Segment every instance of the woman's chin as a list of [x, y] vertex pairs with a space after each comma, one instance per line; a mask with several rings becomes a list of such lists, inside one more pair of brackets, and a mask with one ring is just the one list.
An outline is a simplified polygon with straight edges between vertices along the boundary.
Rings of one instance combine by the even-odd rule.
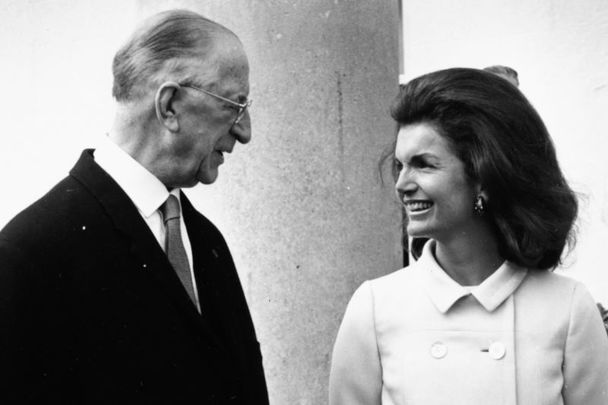
[[414, 238], [429, 238], [433, 237], [429, 235], [429, 231], [427, 227], [425, 226], [420, 226], [416, 224], [414, 224], [410, 222], [407, 227], [406, 230], [409, 237]]

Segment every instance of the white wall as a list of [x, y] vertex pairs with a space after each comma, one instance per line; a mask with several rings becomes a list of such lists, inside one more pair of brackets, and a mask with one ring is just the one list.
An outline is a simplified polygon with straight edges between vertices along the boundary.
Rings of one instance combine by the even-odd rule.
[[27, 205], [39, 197], [68, 172], [84, 147], [90, 146], [109, 129], [113, 115], [111, 63], [113, 55], [133, 27], [135, 10], [131, 1], [112, 0], [102, 1], [72, 1], [68, 0], [38, 1], [3, 0], [0, 4], [0, 75], [2, 95], [0, 99], [0, 182], [3, 192], [0, 214], [0, 227]]
[[403, 26], [403, 67], [402, 82], [429, 71], [458, 66], [482, 68], [489, 65], [500, 64], [511, 66], [519, 72], [521, 89], [540, 113], [554, 139], [562, 169], [573, 187], [581, 196], [578, 245], [573, 253], [567, 258], [564, 273], [584, 281], [597, 300], [608, 303], [608, 267], [606, 256], [608, 245], [608, 2], [604, 0], [582, 0], [576, 1], [554, 0], [402, 0]]

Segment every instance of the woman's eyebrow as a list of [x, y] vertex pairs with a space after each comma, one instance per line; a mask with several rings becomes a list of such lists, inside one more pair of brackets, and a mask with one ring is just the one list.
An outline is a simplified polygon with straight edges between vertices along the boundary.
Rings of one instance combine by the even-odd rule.
[[432, 153], [428, 152], [425, 152], [414, 155], [412, 155], [409, 159], [410, 162], [422, 162], [430, 160], [434, 160], [435, 161], [439, 160], [438, 156]]

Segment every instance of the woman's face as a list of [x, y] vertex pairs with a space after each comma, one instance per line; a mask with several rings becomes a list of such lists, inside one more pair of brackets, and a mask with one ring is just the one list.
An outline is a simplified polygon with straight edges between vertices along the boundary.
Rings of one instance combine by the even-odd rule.
[[397, 194], [404, 205], [408, 217], [407, 234], [412, 237], [427, 237], [442, 241], [447, 241], [465, 232], [475, 221], [473, 202], [479, 191], [477, 186], [471, 183], [465, 174], [463, 162], [453, 152], [448, 141], [438, 133], [432, 125], [425, 123], [419, 123], [400, 127], [398, 134], [395, 152], [396, 165], [399, 173], [396, 185]]

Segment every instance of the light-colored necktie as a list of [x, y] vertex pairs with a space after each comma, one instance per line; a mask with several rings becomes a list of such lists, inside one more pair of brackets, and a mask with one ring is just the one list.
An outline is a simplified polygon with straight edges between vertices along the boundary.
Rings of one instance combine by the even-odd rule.
[[191, 299], [196, 307], [196, 301], [188, 259], [181, 236], [180, 225], [180, 207], [179, 202], [176, 196], [170, 195], [166, 201], [161, 207], [161, 211], [163, 215], [166, 233], [165, 244], [166, 248], [165, 251], [170, 262]]

